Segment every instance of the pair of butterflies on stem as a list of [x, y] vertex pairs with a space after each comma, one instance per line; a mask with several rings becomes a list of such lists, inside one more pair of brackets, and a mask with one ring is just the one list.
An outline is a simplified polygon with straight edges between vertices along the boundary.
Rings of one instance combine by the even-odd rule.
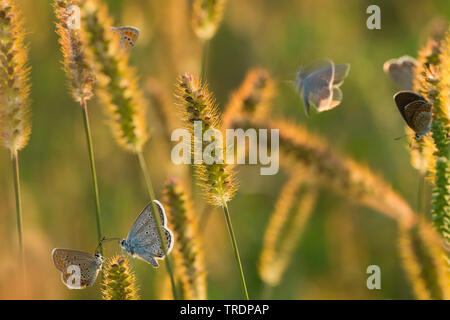
[[[81, 289], [93, 285], [102, 266], [104, 260], [101, 254], [97, 251], [93, 254], [86, 252], [69, 249], [54, 248], [52, 252], [52, 256], [55, 267], [61, 272], [61, 281], [70, 289]], [[119, 240], [119, 244], [122, 249], [133, 257], [139, 258], [149, 263], [157, 269], [158, 263], [156, 259], [162, 259], [165, 257], [163, 247], [152, 212], [152, 206], [150, 202], [138, 216], [125, 239]], [[167, 254], [169, 254], [173, 248], [174, 238], [172, 231], [167, 226], [167, 218], [162, 204], [158, 201], [154, 200], [155, 205], [158, 209], [160, 217], [162, 231]], [[103, 239], [98, 246], [105, 240]]]
[[390, 59], [384, 64], [383, 69], [394, 81], [401, 90], [394, 95], [394, 100], [400, 113], [408, 126], [415, 132], [415, 139], [419, 140], [430, 132], [432, 117], [432, 105], [420, 94], [413, 91], [414, 68], [416, 68], [418, 63], [414, 58], [407, 56], [403, 56], [397, 59]]

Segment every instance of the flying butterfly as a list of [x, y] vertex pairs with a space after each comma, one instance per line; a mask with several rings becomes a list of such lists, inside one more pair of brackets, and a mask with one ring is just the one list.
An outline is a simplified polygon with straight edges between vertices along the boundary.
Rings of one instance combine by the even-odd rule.
[[391, 59], [385, 62], [383, 66], [384, 72], [389, 75], [396, 84], [400, 90], [413, 90], [413, 86], [414, 70], [418, 64], [417, 60], [409, 56], [403, 56], [397, 59]]
[[310, 111], [310, 106], [313, 105], [319, 113], [320, 112], [330, 110], [336, 107], [341, 103], [343, 96], [341, 89], [339, 88], [343, 83], [344, 80], [348, 75], [350, 68], [350, 64], [342, 64], [336, 65], [330, 60], [323, 60], [312, 64], [305, 68], [301, 68], [297, 73], [295, 81], [295, 88], [298, 93], [301, 94], [306, 114], [309, 115]]
[[123, 26], [121, 27], [111, 27], [112, 31], [120, 36], [121, 43], [122, 47], [126, 48], [128, 50], [132, 48], [135, 44], [139, 36], [139, 29], [129, 26]]
[[52, 256], [55, 267], [61, 272], [61, 281], [70, 289], [82, 289], [93, 285], [102, 266], [103, 262], [103, 258], [100, 253], [91, 254], [86, 252], [76, 250], [56, 248], [52, 252]]
[[424, 136], [430, 131], [432, 116], [431, 108], [431, 104], [421, 95], [412, 91], [399, 91], [394, 96], [394, 100], [402, 116], [407, 124], [415, 133], [415, 139], [420, 140]]
[[[157, 224], [152, 213], [153, 208], [150, 202], [141, 212], [133, 224], [126, 238], [120, 241], [119, 243], [123, 250], [124, 250], [132, 256], [139, 258], [149, 263], [156, 268], [159, 266], [156, 259], [164, 259], [164, 252], [157, 228]], [[170, 253], [173, 247], [174, 239], [172, 231], [167, 228], [167, 219], [165, 211], [160, 201], [154, 200], [155, 205], [158, 209], [161, 223], [162, 232], [167, 249], [167, 254]]]

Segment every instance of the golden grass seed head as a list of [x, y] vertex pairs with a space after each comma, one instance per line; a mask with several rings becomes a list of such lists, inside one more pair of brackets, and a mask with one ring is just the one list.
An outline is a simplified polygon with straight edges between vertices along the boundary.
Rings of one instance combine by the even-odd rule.
[[307, 186], [308, 190], [301, 185], [305, 182], [303, 172], [306, 171], [298, 167], [293, 173], [281, 190], [265, 232], [263, 246], [258, 266], [259, 275], [264, 282], [271, 286], [275, 286], [279, 284], [290, 262], [294, 250], [302, 233], [308, 219], [313, 210], [317, 195], [315, 190], [311, 186]]
[[270, 103], [275, 91], [275, 85], [267, 70], [260, 68], [257, 68], [249, 70], [243, 82], [237, 91], [232, 96], [229, 104], [226, 108], [226, 111], [223, 117], [224, 119], [224, 128], [228, 128], [232, 118], [235, 118], [239, 116], [245, 116], [245, 114], [251, 114], [257, 117], [263, 118], [267, 116], [269, 112]]
[[24, 38], [25, 32], [23, 27], [23, 23], [15, 1], [5, 0], [0, 2], [0, 143], [14, 154], [25, 147], [29, 139], [31, 131], [31, 126], [29, 118], [30, 109], [29, 92], [30, 88], [29, 79], [29, 73], [30, 69], [27, 64], [27, 50], [24, 44]]
[[[176, 90], [176, 93], [183, 116], [186, 128], [191, 132], [191, 136], [195, 139], [194, 134], [194, 121], [201, 121], [202, 131], [202, 137], [206, 130], [212, 129], [220, 131], [222, 127], [222, 122], [213, 97], [205, 85], [202, 85], [193, 75], [185, 74], [179, 77]], [[237, 181], [231, 165], [225, 164], [226, 154], [223, 145], [219, 147], [221, 155], [212, 154], [212, 156], [218, 157], [224, 159], [223, 163], [206, 164], [203, 160], [201, 164], [195, 164], [196, 174], [205, 193], [205, 197], [210, 204], [217, 206], [221, 206], [231, 200], [236, 190]], [[206, 142], [202, 140], [202, 151], [212, 142]], [[190, 148], [195, 156], [195, 148]], [[194, 140], [191, 144], [194, 145]]]
[[59, 41], [63, 55], [63, 66], [69, 81], [69, 88], [74, 99], [80, 103], [89, 100], [93, 95], [93, 87], [95, 79], [94, 71], [87, 56], [85, 45], [84, 36], [81, 28], [70, 27], [70, 19], [74, 19], [74, 15], [75, 11], [71, 11], [74, 6], [80, 6], [80, 0], [54, 0], [54, 7], [56, 16], [58, 20], [57, 25], [57, 33], [59, 36]]
[[334, 190], [350, 199], [395, 219], [404, 220], [413, 225], [416, 221], [416, 215], [407, 202], [399, 195], [381, 178], [376, 175], [368, 168], [336, 152], [324, 141], [301, 126], [282, 119], [262, 119], [256, 120], [250, 116], [232, 124], [234, 128], [252, 128], [279, 129], [279, 139], [281, 166], [288, 169], [298, 163], [306, 168], [317, 183]]
[[184, 186], [177, 179], [171, 178], [166, 184], [164, 190], [164, 203], [168, 219], [169, 226], [177, 240], [177, 244], [174, 248], [175, 263], [178, 276], [180, 280], [184, 299], [202, 300], [207, 299], [206, 281], [206, 277], [202, 247], [200, 241], [200, 235], [197, 230], [197, 224], [190, 199], [185, 190]]
[[138, 85], [138, 81], [135, 70], [129, 66], [129, 53], [121, 47], [120, 40], [114, 33], [111, 28], [113, 24], [105, 4], [98, 0], [85, 0], [82, 7], [83, 21], [83, 27], [86, 33], [87, 44], [96, 68], [99, 85], [99, 95], [109, 117], [113, 134], [118, 144], [125, 149], [132, 152], [140, 152], [148, 139], [147, 122], [146, 118], [147, 104], [143, 94]]
[[108, 260], [106, 264], [103, 268], [104, 277], [103, 278], [102, 296], [104, 300], [138, 300], [139, 298], [135, 277], [128, 257], [118, 256], [114, 256]]
[[449, 299], [450, 295], [449, 282], [450, 284], [450, 271], [448, 263], [445, 258], [446, 254], [443, 249], [443, 245], [442, 240], [436, 232], [432, 229], [427, 221], [421, 220], [413, 227], [406, 226], [402, 223], [399, 224], [399, 249], [403, 267], [417, 299], [423, 300], [438, 299]]
[[194, 0], [193, 4], [192, 13], [192, 23], [194, 31], [198, 38], [205, 40], [209, 40], [213, 38], [221, 22], [223, 15], [226, 0]]

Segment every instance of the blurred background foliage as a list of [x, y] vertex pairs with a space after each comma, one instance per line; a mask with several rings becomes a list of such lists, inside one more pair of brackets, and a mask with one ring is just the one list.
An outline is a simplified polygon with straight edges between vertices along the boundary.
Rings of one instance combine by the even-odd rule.
[[[210, 87], [222, 109], [251, 67], [266, 67], [277, 82], [277, 94], [273, 104], [273, 113], [303, 124], [328, 140], [334, 148], [369, 166], [388, 181], [415, 209], [418, 174], [410, 165], [410, 156], [405, 142], [393, 139], [403, 134], [404, 123], [392, 100], [396, 88], [381, 68], [386, 60], [406, 54], [415, 56], [435, 19], [450, 19], [450, 2], [410, 0], [383, 1], [335, 0], [228, 0], [224, 20], [217, 34], [211, 41], [207, 77]], [[0, 150], [0, 298], [77, 299], [100, 298], [99, 280], [94, 287], [79, 291], [68, 291], [59, 280], [59, 272], [52, 266], [51, 249], [57, 247], [94, 251], [96, 244], [94, 204], [80, 107], [72, 101], [65, 84], [66, 79], [60, 63], [62, 59], [55, 31], [55, 20], [50, 0], [18, 0], [24, 14], [32, 71], [32, 133], [29, 145], [20, 155], [24, 214], [24, 228], [29, 287], [26, 294], [17, 289], [17, 240], [15, 222], [12, 177], [7, 150]], [[342, 298], [405, 299], [413, 297], [398, 256], [396, 223], [382, 215], [355, 205], [329, 192], [321, 192], [318, 204], [309, 222], [283, 281], [274, 291], [272, 297], [276, 299]], [[108, 0], [108, 5], [118, 25], [133, 25], [141, 30], [139, 41], [131, 54], [131, 63], [137, 68], [142, 86], [150, 97], [157, 95], [175, 112], [173, 92], [176, 76], [184, 72], [200, 72], [201, 43], [193, 34], [190, 23], [190, 2], [185, 0]], [[136, 158], [122, 151], [114, 141], [98, 100], [89, 102], [105, 234], [111, 237], [125, 237], [134, 219], [146, 203], [147, 196]], [[257, 166], [239, 166], [240, 189], [230, 205], [251, 297], [259, 298], [262, 287], [257, 268], [265, 227], [286, 176], [282, 171], [276, 176], [260, 176]], [[324, 56], [338, 63], [351, 63], [351, 71], [342, 88], [344, 95], [343, 103], [334, 110], [306, 119], [300, 98], [293, 92], [291, 82], [298, 68]], [[221, 210], [206, 207], [212, 211], [206, 228], [201, 230], [208, 273], [208, 297], [214, 299], [241, 297], [241, 290]], [[145, 149], [158, 198], [166, 178], [185, 170], [170, 163], [170, 144], [157, 116], [154, 103], [147, 115], [152, 137]], [[159, 298], [166, 273], [136, 260], [135, 269], [141, 296], [148, 299]], [[382, 272], [382, 289], [370, 291], [366, 287], [366, 267], [372, 264], [380, 265]], [[372, 3], [381, 7], [381, 30], [368, 30], [366, 9]], [[206, 208], [199, 189], [193, 188], [196, 211], [199, 215]], [[106, 256], [120, 251], [116, 243], [107, 243]]]

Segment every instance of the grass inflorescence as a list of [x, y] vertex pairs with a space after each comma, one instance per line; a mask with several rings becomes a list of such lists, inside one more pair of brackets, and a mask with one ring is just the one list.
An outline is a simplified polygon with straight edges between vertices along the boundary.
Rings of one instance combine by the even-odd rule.
[[449, 285], [450, 279], [450, 272], [445, 257], [442, 241], [437, 233], [430, 226], [425, 220], [422, 220], [412, 228], [405, 227], [401, 222], [399, 225], [399, 246], [402, 263], [417, 299], [425, 300], [434, 299], [443, 299], [448, 300], [450, 297], [450, 289]]
[[16, 204], [16, 216], [20, 257], [22, 270], [25, 278], [25, 263], [23, 243], [22, 210], [22, 206], [20, 180], [18, 151], [23, 149], [28, 143], [31, 132], [31, 124], [29, 119], [30, 109], [29, 92], [30, 88], [29, 79], [30, 68], [28, 67], [27, 56], [27, 50], [24, 43], [24, 39], [25, 33], [22, 19], [14, 1], [6, 0], [0, 1], [0, 144], [9, 150], [11, 154], [11, 161], [13, 172], [14, 187]]
[[420, 72], [416, 77], [417, 87], [423, 95], [427, 97], [432, 105], [431, 135], [433, 143], [433, 161], [428, 161], [435, 166], [429, 171], [433, 172], [433, 185], [432, 207], [431, 212], [433, 223], [443, 237], [450, 242], [450, 208], [449, 201], [450, 197], [449, 170], [449, 147], [450, 127], [449, 112], [448, 105], [450, 102], [448, 95], [450, 83], [450, 75], [447, 69], [450, 64], [450, 36], [447, 35], [443, 40], [429, 39], [426, 45], [419, 54]]
[[138, 300], [139, 298], [135, 277], [128, 257], [118, 256], [110, 258], [103, 268], [104, 277], [103, 278], [102, 296], [104, 300]]
[[1, 85], [0, 98], [0, 142], [5, 148], [9, 149], [12, 155], [16, 155], [18, 151], [22, 149], [27, 145], [31, 131], [31, 124], [29, 118], [30, 112], [29, 89], [30, 91], [29, 76], [30, 69], [27, 60], [27, 51], [24, 41], [25, 32], [23, 26], [23, 22], [15, 5], [15, 1], [0, 1], [0, 31], [1, 35], [0, 40], [0, 81]]
[[197, 229], [197, 224], [190, 199], [182, 183], [176, 179], [172, 178], [166, 184], [164, 191], [164, 202], [168, 219], [168, 225], [174, 233], [177, 245], [174, 249], [175, 262], [177, 271], [177, 275], [180, 280], [180, 285], [183, 299], [192, 300], [203, 300], [207, 299], [206, 275], [205, 271], [203, 250], [200, 241], [200, 235]]
[[202, 40], [210, 40], [215, 34], [219, 26], [222, 19], [226, 0], [194, 0], [193, 4], [192, 17], [192, 23], [195, 34]]
[[72, 95], [76, 102], [81, 103], [90, 99], [93, 95], [93, 86], [95, 79], [93, 67], [88, 59], [85, 45], [84, 35], [81, 27], [76, 28], [75, 22], [70, 20], [75, 19], [74, 15], [76, 11], [73, 8], [80, 6], [80, 0], [54, 0], [54, 6], [56, 17], [58, 21], [56, 25], [60, 44], [64, 59], [63, 63], [65, 71], [69, 81], [69, 87]]
[[201, 137], [208, 129], [220, 131], [222, 127], [222, 123], [217, 106], [211, 94], [208, 90], [206, 86], [201, 84], [193, 75], [185, 74], [179, 78], [177, 86], [177, 94], [187, 128], [191, 132], [193, 139], [192, 146], [194, 147], [196, 143], [201, 143], [202, 147], [200, 151], [205, 149], [211, 143], [216, 141], [218, 146], [219, 154], [213, 151], [211, 155], [217, 159], [222, 159], [222, 164], [216, 161], [212, 164], [207, 164], [202, 160], [196, 163], [195, 158], [203, 156], [196, 152], [195, 148], [192, 148], [196, 173], [200, 181], [208, 202], [213, 205], [217, 206], [221, 206], [231, 200], [236, 190], [236, 186], [237, 182], [231, 166], [225, 163], [226, 156], [222, 141], [215, 140], [213, 135], [211, 142], [203, 141], [198, 141], [194, 134], [194, 122], [201, 122]]
[[140, 152], [148, 138], [146, 117], [147, 103], [143, 96], [143, 92], [138, 88], [138, 81], [135, 70], [128, 63], [129, 57], [128, 52], [120, 45], [120, 40], [111, 29], [113, 23], [105, 4], [97, 0], [85, 0], [82, 7], [83, 23], [87, 36], [87, 42], [96, 68], [99, 87], [99, 94], [109, 116], [112, 130], [118, 144], [127, 150], [134, 152]]
[[305, 182], [302, 168], [297, 170], [293, 170], [292, 174], [281, 190], [265, 232], [263, 246], [259, 262], [258, 268], [261, 279], [269, 286], [273, 287], [279, 284], [288, 266], [303, 230], [309, 217], [313, 211], [317, 195], [315, 188]]

